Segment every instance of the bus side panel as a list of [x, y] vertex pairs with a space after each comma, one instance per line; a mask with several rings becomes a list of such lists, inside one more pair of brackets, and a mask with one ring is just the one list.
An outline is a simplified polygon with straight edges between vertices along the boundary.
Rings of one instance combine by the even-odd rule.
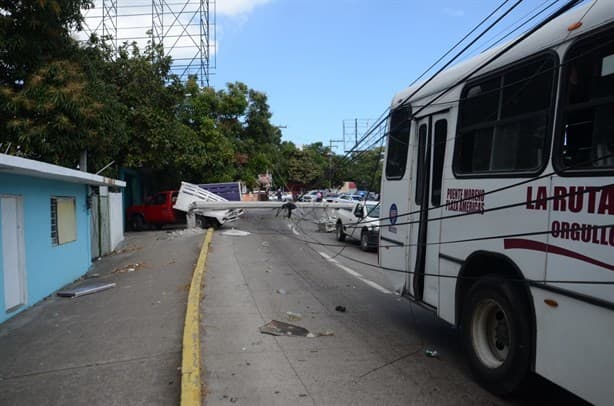
[[[452, 324], [456, 324], [456, 301], [455, 303], [457, 280], [453, 277], [440, 277], [439, 285], [440, 289], [439, 292], [446, 292], [439, 295], [438, 316], [444, 320]], [[440, 259], [439, 267], [440, 275], [444, 276], [453, 276], [458, 275], [461, 266], [456, 263], [445, 259]]]
[[[557, 197], [549, 202], [550, 213], [548, 247], [547, 279], [551, 281], [593, 281], [614, 283], [614, 229], [612, 225], [614, 218], [614, 188], [605, 186], [612, 183], [612, 177], [570, 177], [566, 178], [558, 177], [553, 179], [553, 186], [550, 192], [550, 197]], [[556, 286], [586, 295], [609, 301], [614, 303], [613, 285], [601, 284], [577, 284], [567, 283]]]
[[[556, 293], [538, 288], [531, 288], [535, 305], [538, 330], [536, 348], [536, 372], [555, 383], [577, 394], [592, 403], [599, 405], [611, 404], [614, 398], [614, 387], [611, 374], [603, 371], [614, 372], [614, 311], [599, 307]], [[547, 299], [558, 302], [558, 307], [549, 307], [543, 302]]]
[[[439, 316], [448, 321], [455, 321], [456, 295], [457, 277], [462, 264], [473, 254], [495, 254], [508, 259], [515, 264], [525, 279], [543, 280], [545, 276], [546, 253], [542, 251], [519, 249], [516, 245], [519, 239], [530, 244], [544, 245], [547, 241], [547, 230], [548, 217], [547, 213], [527, 208], [534, 204], [525, 202], [536, 198], [532, 196], [527, 197], [526, 185], [512, 186], [518, 183], [518, 179], [452, 179], [446, 180], [446, 187], [443, 191], [445, 205], [442, 216], [453, 216], [442, 221], [440, 267], [440, 305]], [[496, 267], [485, 269], [467, 266], [466, 270], [472, 275], [499, 274], [502, 270]], [[550, 180], [545, 178], [530, 183], [535, 187], [549, 188]], [[506, 184], [511, 186], [505, 190]], [[489, 192], [504, 188], [495, 192]]]
[[[379, 258], [380, 264], [386, 271], [387, 278], [393, 290], [398, 293], [402, 292], [408, 278], [409, 264], [408, 252], [409, 236], [411, 227], [408, 213], [416, 209], [410, 202], [410, 185], [413, 181], [413, 161], [411, 151], [413, 141], [411, 137], [407, 148], [408, 155], [403, 178], [396, 180], [387, 180], [385, 167], [382, 181], [380, 207], [380, 237]], [[388, 154], [389, 144], [386, 149], [386, 157]], [[412, 125], [411, 131], [415, 130]]]

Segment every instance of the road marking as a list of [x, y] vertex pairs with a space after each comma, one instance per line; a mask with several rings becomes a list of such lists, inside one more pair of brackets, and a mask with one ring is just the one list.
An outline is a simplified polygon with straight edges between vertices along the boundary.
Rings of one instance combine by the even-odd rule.
[[353, 270], [352, 269], [341, 264], [335, 259], [331, 257], [327, 254], [323, 252], [318, 252], [321, 256], [329, 262], [332, 263], [350, 275], [360, 280], [369, 286], [385, 294], [391, 294], [393, 293], [380, 285], [364, 277], [359, 273]]
[[213, 229], [209, 228], [205, 237], [193, 274], [192, 280], [190, 285], [184, 325], [182, 355], [181, 378], [181, 391], [180, 402], [181, 406], [199, 406], [202, 404], [200, 346], [200, 312], [199, 307], [201, 299], [202, 281], [206, 270], [205, 266], [209, 248], [213, 234]]
[[295, 235], [300, 236], [300, 234], [295, 228], [293, 224], [287, 224], [288, 228], [291, 229], [291, 230]]

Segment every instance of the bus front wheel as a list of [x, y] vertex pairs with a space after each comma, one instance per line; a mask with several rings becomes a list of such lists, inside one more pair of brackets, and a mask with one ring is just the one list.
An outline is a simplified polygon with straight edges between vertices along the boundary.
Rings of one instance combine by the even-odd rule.
[[468, 292], [463, 309], [462, 319], [463, 341], [472, 372], [476, 378], [486, 389], [498, 395], [507, 395], [521, 392], [527, 384], [530, 373], [531, 341], [531, 329], [529, 319], [529, 307], [520, 287], [499, 277], [486, 276], [477, 281]]

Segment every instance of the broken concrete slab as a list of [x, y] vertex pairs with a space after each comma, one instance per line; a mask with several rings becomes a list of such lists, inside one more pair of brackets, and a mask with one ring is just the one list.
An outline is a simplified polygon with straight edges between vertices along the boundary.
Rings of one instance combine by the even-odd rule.
[[62, 290], [57, 292], [57, 296], [63, 297], [67, 297], [72, 298], [86, 295], [95, 293], [109, 289], [115, 287], [117, 283], [90, 283], [68, 289]]

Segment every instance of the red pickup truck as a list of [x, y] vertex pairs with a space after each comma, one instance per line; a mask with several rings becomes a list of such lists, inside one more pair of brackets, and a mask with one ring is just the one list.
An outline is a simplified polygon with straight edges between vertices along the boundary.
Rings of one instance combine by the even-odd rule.
[[127, 218], [128, 224], [132, 230], [138, 231], [152, 225], [159, 229], [166, 224], [178, 224], [186, 222], [186, 213], [172, 208], [177, 198], [178, 191], [162, 191], [146, 199], [145, 203], [141, 205], [133, 205], [127, 209]]

